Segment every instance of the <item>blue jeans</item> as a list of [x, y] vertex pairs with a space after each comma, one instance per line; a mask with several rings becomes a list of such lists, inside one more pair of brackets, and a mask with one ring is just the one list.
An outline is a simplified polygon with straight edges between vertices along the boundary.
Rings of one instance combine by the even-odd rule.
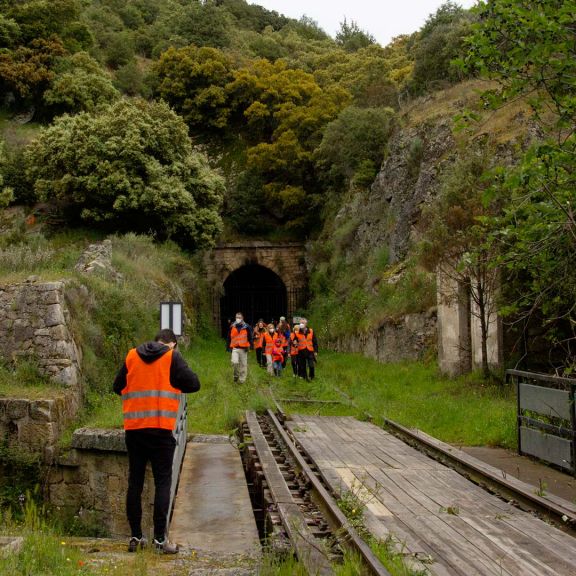
[[274, 374], [277, 376], [281, 376], [283, 367], [281, 361], [274, 361], [273, 364]]

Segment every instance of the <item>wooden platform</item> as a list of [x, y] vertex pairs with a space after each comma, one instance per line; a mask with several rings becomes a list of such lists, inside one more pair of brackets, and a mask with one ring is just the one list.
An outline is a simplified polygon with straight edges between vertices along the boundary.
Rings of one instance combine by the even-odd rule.
[[206, 437], [204, 442], [189, 442], [185, 455], [169, 533], [170, 539], [185, 547], [212, 553], [228, 555], [236, 554], [253, 556], [258, 554], [260, 547], [258, 533], [249, 496], [239, 451], [225, 439]]
[[347, 417], [296, 416], [288, 425], [294, 436], [312, 458], [333, 491], [353, 490], [367, 502], [366, 524], [373, 534], [383, 539], [391, 535], [410, 557], [421, 560], [433, 575], [576, 576], [576, 539], [488, 493], [452, 470], [422, 454], [376, 426]]

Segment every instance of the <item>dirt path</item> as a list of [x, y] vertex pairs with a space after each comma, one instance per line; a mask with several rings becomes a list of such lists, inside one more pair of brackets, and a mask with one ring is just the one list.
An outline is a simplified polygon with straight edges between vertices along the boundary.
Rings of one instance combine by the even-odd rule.
[[487, 463], [522, 481], [534, 486], [536, 491], [541, 490], [561, 497], [571, 502], [576, 502], [576, 478], [530, 458], [502, 448], [480, 447], [458, 447], [466, 453]]

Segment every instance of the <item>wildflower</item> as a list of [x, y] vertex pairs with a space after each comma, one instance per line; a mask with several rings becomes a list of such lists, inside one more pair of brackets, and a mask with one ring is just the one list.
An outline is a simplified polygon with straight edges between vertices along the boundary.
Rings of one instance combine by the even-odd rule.
[[65, 541], [61, 541], [60, 543], [63, 547], [64, 545], [65, 547], [66, 543]]

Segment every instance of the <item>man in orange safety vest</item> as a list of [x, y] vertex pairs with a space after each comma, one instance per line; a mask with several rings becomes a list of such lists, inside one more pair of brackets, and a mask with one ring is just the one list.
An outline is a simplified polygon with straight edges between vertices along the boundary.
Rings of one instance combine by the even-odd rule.
[[154, 546], [157, 552], [167, 554], [176, 554], [179, 546], [168, 541], [166, 535], [172, 477], [172, 467], [176, 443], [174, 432], [182, 393], [197, 392], [200, 388], [199, 379], [176, 350], [177, 338], [172, 330], [164, 329], [157, 334], [154, 342], [148, 342], [129, 351], [113, 385], [114, 392], [122, 396], [126, 448], [128, 452], [129, 470], [126, 510], [131, 532], [128, 551], [133, 552], [146, 546], [141, 524], [142, 516], [141, 496], [143, 488], [147, 461], [151, 463], [155, 487], [153, 522], [154, 526]]

